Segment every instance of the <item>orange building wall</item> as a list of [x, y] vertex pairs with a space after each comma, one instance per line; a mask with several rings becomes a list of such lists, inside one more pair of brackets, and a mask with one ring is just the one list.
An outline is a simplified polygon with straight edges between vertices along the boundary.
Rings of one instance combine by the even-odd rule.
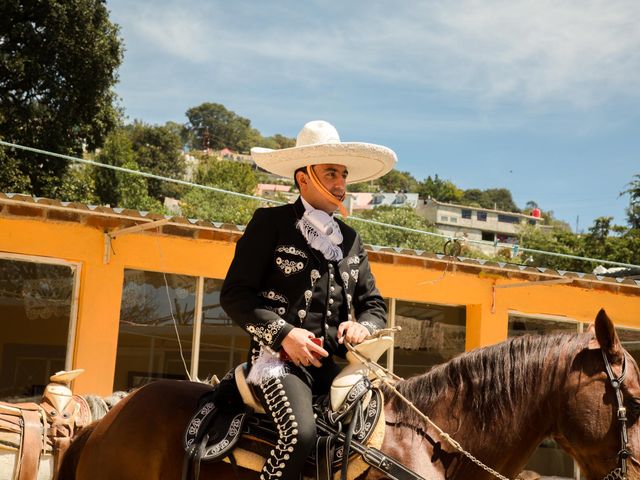
[[[104, 395], [111, 393], [115, 368], [119, 315], [124, 269], [129, 268], [223, 279], [235, 249], [235, 243], [206, 240], [197, 240], [150, 233], [140, 233], [124, 235], [113, 240], [109, 264], [102, 263], [105, 247], [103, 231], [76, 223], [59, 223], [34, 219], [14, 219], [2, 217], [0, 221], [0, 251], [59, 259], [81, 263], [81, 278], [73, 360], [73, 368], [83, 368], [87, 371], [75, 381], [74, 388], [77, 393], [93, 393]], [[437, 304], [465, 306], [467, 314], [467, 349], [498, 342], [507, 338], [508, 316], [510, 310], [531, 314], [549, 314], [568, 317], [583, 322], [591, 322], [600, 308], [604, 306], [615, 324], [640, 328], [640, 295], [630, 295], [564, 285], [530, 285], [520, 288], [499, 288], [494, 291], [492, 286], [523, 283], [523, 280], [510, 280], [494, 275], [462, 273], [450, 270], [443, 275], [441, 268], [429, 268], [372, 261], [372, 269], [382, 296], [404, 300]]]

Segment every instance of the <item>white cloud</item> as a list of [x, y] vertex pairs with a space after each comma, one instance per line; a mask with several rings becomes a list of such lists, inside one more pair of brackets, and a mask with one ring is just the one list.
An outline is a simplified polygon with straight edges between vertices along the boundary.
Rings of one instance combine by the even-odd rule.
[[513, 102], [535, 108], [558, 104], [584, 109], [618, 97], [637, 97], [640, 84], [640, 1], [631, 0], [460, 0], [448, 2], [427, 1], [399, 2], [395, 5], [363, 1], [346, 2], [338, 9], [330, 2], [280, 4], [279, 10], [256, 3], [212, 3], [176, 1], [142, 4], [129, 13], [129, 25], [148, 42], [176, 57], [214, 69], [216, 78], [241, 82], [267, 81], [283, 85], [292, 82], [311, 89], [349, 78], [353, 85], [374, 81], [409, 88], [419, 88], [469, 97], [472, 102], [489, 105]]

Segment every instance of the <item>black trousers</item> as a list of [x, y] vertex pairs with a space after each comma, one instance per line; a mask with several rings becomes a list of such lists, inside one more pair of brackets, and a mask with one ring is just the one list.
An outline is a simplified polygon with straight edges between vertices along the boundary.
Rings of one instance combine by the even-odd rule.
[[280, 378], [271, 378], [254, 387], [267, 414], [271, 415], [277, 430], [278, 436], [277, 444], [268, 457], [261, 473], [261, 480], [279, 479], [284, 480], [298, 480], [301, 475], [305, 460], [315, 446], [317, 435], [313, 407], [313, 396], [328, 393], [332, 381], [340, 369], [331, 358], [324, 359], [322, 368], [310, 367], [297, 367], [291, 363], [287, 364], [288, 373]]

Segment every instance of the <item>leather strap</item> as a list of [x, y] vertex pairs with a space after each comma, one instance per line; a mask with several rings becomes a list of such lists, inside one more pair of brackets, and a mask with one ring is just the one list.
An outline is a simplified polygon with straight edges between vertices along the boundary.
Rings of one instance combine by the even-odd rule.
[[331, 203], [335, 205], [339, 209], [341, 214], [344, 218], [348, 218], [348, 213], [342, 202], [346, 196], [346, 194], [339, 200], [332, 194], [328, 190], [321, 182], [318, 177], [312, 165], [308, 165], [306, 169], [308, 177], [310, 177], [311, 181], [322, 196]]
[[326, 436], [321, 436], [317, 439], [316, 448], [316, 466], [317, 480], [332, 480], [332, 464], [334, 453], [334, 445], [335, 437], [331, 435], [324, 435]]
[[20, 457], [19, 472], [17, 476], [17, 480], [32, 480], [37, 477], [39, 467], [40, 455], [42, 448], [42, 438], [43, 432], [41, 420], [41, 413], [37, 410], [23, 410], [22, 415], [24, 426], [20, 451]]

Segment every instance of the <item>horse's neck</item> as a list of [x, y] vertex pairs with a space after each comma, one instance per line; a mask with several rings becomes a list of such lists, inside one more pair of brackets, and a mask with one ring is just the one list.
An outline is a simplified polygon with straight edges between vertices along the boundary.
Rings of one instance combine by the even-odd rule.
[[[463, 448], [484, 461], [497, 467], [502, 471], [518, 471], [543, 438], [552, 434], [560, 414], [562, 393], [571, 360], [570, 355], [555, 352], [549, 356], [537, 349], [535, 357], [527, 358], [527, 349], [523, 350], [515, 357], [500, 351], [474, 353], [475, 359], [470, 355], [453, 365], [442, 366], [422, 376], [407, 381], [400, 387], [432, 421], [461, 444]], [[388, 414], [403, 425], [412, 425], [414, 434], [422, 428], [432, 438], [447, 450], [452, 450], [432, 427], [424, 427], [426, 422], [417, 415], [410, 413], [396, 399], [388, 404]], [[432, 442], [424, 442], [428, 455], [432, 456], [434, 448]]]

